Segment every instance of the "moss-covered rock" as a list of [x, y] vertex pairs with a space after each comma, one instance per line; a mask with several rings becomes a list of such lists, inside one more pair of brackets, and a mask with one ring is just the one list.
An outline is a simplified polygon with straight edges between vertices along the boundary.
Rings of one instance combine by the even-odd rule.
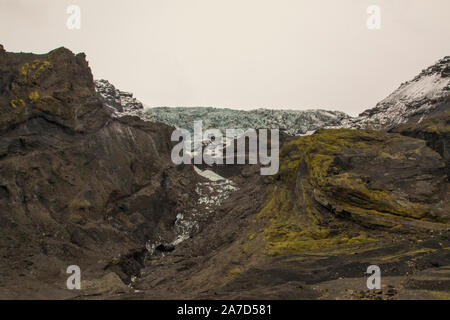
[[[258, 216], [267, 221], [264, 235], [270, 254], [315, 249], [343, 244], [359, 243], [373, 240], [367, 228], [396, 231], [419, 230], [439, 228], [449, 222], [448, 187], [443, 159], [422, 141], [398, 135], [379, 132], [344, 129], [319, 130], [313, 135], [294, 140], [286, 144], [281, 151], [279, 176], [272, 179], [273, 184], [268, 188], [267, 203]], [[353, 225], [349, 229], [348, 222]]]
[[408, 122], [392, 129], [391, 131], [404, 135], [425, 140], [428, 146], [440, 154], [445, 161], [446, 167], [447, 178], [449, 181], [450, 173], [450, 97], [446, 97], [436, 105], [435, 110], [424, 118], [413, 118]]
[[[3, 132], [16, 125], [25, 122], [29, 119], [40, 117], [75, 131], [84, 131], [89, 130], [94, 126], [98, 128], [107, 120], [107, 116], [103, 109], [102, 104], [95, 91], [92, 75], [84, 54], [74, 54], [66, 48], [58, 48], [46, 54], [39, 55], [35, 54], [14, 53], [6, 52], [0, 55], [0, 131]], [[98, 119], [95, 124], [85, 120], [83, 118]], [[99, 114], [104, 113], [103, 117], [93, 116], [94, 113]]]

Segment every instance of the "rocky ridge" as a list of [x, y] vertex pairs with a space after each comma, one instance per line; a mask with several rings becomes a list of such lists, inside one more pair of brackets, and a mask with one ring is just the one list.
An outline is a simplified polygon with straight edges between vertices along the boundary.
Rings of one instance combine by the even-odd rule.
[[420, 123], [429, 115], [434, 112], [436, 107], [440, 101], [444, 100], [450, 95], [450, 57], [446, 56], [435, 64], [422, 71], [420, 74], [413, 79], [404, 83], [390, 95], [379, 103], [373, 108], [365, 111], [355, 118], [343, 122], [344, 127], [348, 127], [360, 129], [375, 129], [388, 130], [405, 123], [413, 118], [416, 122]]
[[175, 167], [170, 160], [170, 136], [173, 129], [163, 124], [145, 122], [135, 117], [112, 117], [110, 109], [96, 92], [91, 72], [83, 54], [74, 55], [69, 49], [60, 48], [43, 55], [0, 52], [0, 253], [0, 298], [68, 298], [80, 294], [66, 289], [66, 268], [70, 265], [80, 265], [87, 290], [83, 293], [100, 292], [129, 291], [128, 285], [133, 277], [138, 276], [146, 258], [146, 244], [156, 240], [161, 233], [169, 238], [177, 236], [172, 227], [178, 213], [196, 205], [195, 182], [201, 180], [191, 167]]
[[340, 128], [338, 127], [361, 129], [389, 130], [405, 123], [412, 119], [416, 122], [421, 122], [436, 111], [436, 107], [439, 103], [448, 99], [450, 90], [450, 57], [447, 56], [423, 71], [413, 79], [404, 83], [389, 96], [377, 104], [374, 108], [366, 110], [357, 117], [351, 117], [342, 112], [321, 110], [307, 110], [303, 111], [259, 109], [249, 111], [219, 108], [181, 107], [162, 107], [146, 108], [129, 93], [118, 90], [106, 80], [99, 80], [95, 82], [96, 90], [101, 94], [105, 101], [122, 115], [129, 114], [136, 115], [148, 121], [159, 122], [172, 126], [193, 131], [193, 121], [202, 119], [205, 129], [212, 128], [224, 129], [229, 128], [256, 128], [279, 129], [290, 135], [300, 135], [315, 131], [320, 128]]
[[133, 93], [123, 91], [115, 88], [116, 87], [106, 80], [96, 80], [94, 81], [96, 92], [98, 92], [103, 100], [104, 105], [112, 109], [113, 111], [122, 113], [127, 112], [131, 112], [141, 110], [143, 109], [143, 104], [135, 98], [133, 97]]

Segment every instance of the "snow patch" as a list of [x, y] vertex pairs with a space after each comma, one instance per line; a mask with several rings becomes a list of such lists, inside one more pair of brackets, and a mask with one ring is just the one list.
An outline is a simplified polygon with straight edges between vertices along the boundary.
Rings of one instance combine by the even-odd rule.
[[194, 165], [194, 169], [196, 173], [205, 178], [211, 181], [215, 182], [221, 180], [226, 180], [225, 178], [221, 176], [210, 170], [205, 170], [203, 171], [198, 168], [195, 166]]

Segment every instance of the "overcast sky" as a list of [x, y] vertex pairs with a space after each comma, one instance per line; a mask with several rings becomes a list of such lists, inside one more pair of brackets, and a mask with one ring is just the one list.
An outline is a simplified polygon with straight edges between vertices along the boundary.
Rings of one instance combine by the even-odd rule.
[[[439, 59], [450, 54], [450, 0], [180, 0], [0, 0], [0, 41], [7, 51], [44, 53], [62, 45], [76, 52], [85, 52], [96, 79], [105, 78], [121, 89], [133, 92], [138, 99], [150, 106], [212, 106], [248, 109], [261, 107], [298, 109], [321, 108], [343, 111], [355, 115], [374, 105], [399, 86]], [[81, 30], [70, 30], [66, 27], [67, 7], [76, 3], [81, 9]], [[366, 11], [371, 3], [381, 7], [381, 30], [369, 30], [366, 25], [368, 15]]]

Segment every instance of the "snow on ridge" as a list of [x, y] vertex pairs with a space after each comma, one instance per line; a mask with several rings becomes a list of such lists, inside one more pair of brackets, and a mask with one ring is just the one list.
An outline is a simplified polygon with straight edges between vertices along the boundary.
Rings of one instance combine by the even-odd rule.
[[421, 116], [421, 120], [437, 106], [435, 102], [448, 96], [450, 92], [450, 57], [446, 57], [434, 65], [424, 70], [417, 76], [413, 79], [404, 83], [396, 90], [387, 97], [381, 101], [373, 108], [365, 111], [355, 118], [347, 119], [343, 121], [344, 127], [348, 127], [360, 129], [370, 128], [371, 129], [388, 129], [392, 127], [406, 122], [413, 116]]
[[437, 74], [433, 74], [433, 75], [422, 77], [402, 85], [401, 87], [379, 103], [381, 105], [389, 103], [401, 102], [405, 102], [407, 103], [415, 100], [417, 101], [423, 99], [434, 99], [438, 98], [442, 95], [442, 91], [449, 85], [449, 78], [443, 78]]
[[450, 56], [447, 56], [423, 71], [413, 79], [405, 83], [374, 107], [365, 111], [355, 118], [351, 117], [343, 112], [319, 109], [301, 110], [270, 109], [262, 108], [250, 110], [246, 110], [206, 107], [151, 107], [145, 106], [130, 93], [118, 90], [106, 80], [95, 80], [96, 91], [103, 97], [106, 106], [113, 108], [115, 116], [119, 117], [127, 115], [137, 116], [146, 121], [159, 122], [178, 128], [186, 129], [192, 132], [194, 120], [202, 120], [204, 129], [214, 128], [224, 130], [228, 128], [241, 129], [278, 129], [291, 136], [300, 136], [321, 128], [388, 129], [396, 125], [406, 122], [413, 116], [423, 119], [422, 116], [432, 112], [437, 100], [444, 98], [450, 93]]

